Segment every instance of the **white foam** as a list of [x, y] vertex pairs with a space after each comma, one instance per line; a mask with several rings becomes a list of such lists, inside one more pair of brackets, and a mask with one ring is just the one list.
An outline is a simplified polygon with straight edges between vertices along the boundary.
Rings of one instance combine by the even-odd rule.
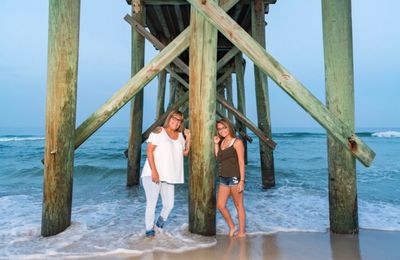
[[396, 131], [383, 131], [381, 132], [377, 132], [372, 134], [372, 136], [376, 137], [391, 138], [400, 138], [400, 132]]
[[43, 140], [46, 138], [42, 137], [2, 137], [1, 139], [0, 137], [0, 142], [4, 142], [19, 141], [32, 141]]

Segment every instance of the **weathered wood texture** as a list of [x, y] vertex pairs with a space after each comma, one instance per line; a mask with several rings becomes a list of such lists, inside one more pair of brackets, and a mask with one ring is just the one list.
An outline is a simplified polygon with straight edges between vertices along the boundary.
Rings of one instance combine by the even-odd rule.
[[[354, 111], [354, 95], [352, 34], [351, 1], [347, 0], [338, 0], [334, 1], [322, 0], [323, 32], [325, 62], [326, 96], [326, 101], [328, 109], [348, 126], [354, 133], [354, 124], [355, 120]], [[329, 135], [328, 140], [329, 191], [330, 225], [331, 231], [337, 233], [358, 233], [358, 215], [357, 194], [356, 171], [355, 160], [351, 153], [342, 146], [333, 136]]]
[[218, 71], [224, 67], [231, 59], [235, 57], [235, 55], [240, 51], [235, 47], [234, 47], [226, 53], [222, 58], [218, 60], [217, 67], [217, 71]]
[[[75, 149], [76, 149], [99, 128], [106, 122], [143, 88], [149, 82], [162, 70], [185, 50], [186, 50], [189, 45], [190, 26], [189, 26], [154, 58], [142, 69], [133, 77], [107, 101], [96, 111], [92, 114], [76, 129], [75, 142]], [[223, 10], [228, 10], [238, 2], [238, 0], [225, 0], [221, 6]]]
[[[217, 27], [219, 31], [244, 53], [265, 73], [273, 80], [306, 111], [332, 135], [341, 143], [344, 148], [349, 150], [358, 160], [366, 166], [370, 166], [376, 154], [362, 140], [357, 137], [352, 129], [344, 123], [330, 111], [306, 88], [276, 60], [245, 31], [234, 21], [217, 5], [211, 1], [188, 0], [192, 5], [192, 7], [201, 12], [207, 20]], [[349, 138], [355, 144], [350, 146]]]
[[189, 53], [190, 58], [189, 75], [189, 105], [190, 109], [189, 113], [192, 144], [190, 152], [189, 173], [189, 230], [193, 233], [209, 236], [215, 235], [216, 231], [216, 214], [214, 164], [213, 137], [215, 133], [216, 93], [216, 79], [217, 31], [215, 27], [210, 23], [196, 10], [192, 8], [191, 13], [191, 31]]
[[46, 136], [44, 156], [45, 163], [44, 169], [43, 202], [41, 235], [46, 236], [56, 235], [66, 229], [71, 223], [72, 190], [73, 186], [74, 138], [75, 133], [76, 115], [77, 72], [78, 64], [80, 9], [80, 0], [63, 1], [59, 0], [49, 0], [49, 29], [48, 52], [48, 63], [46, 107], [46, 121], [45, 132]]
[[[140, 184], [140, 170], [141, 148], [141, 143], [143, 119], [143, 99], [144, 91], [142, 88], [131, 101], [130, 120], [130, 129], [128, 145], [127, 175], [127, 186], [129, 187]], [[145, 46], [144, 37], [133, 28], [132, 27], [131, 32], [131, 71], [132, 78], [144, 65]], [[142, 1], [137, 1], [136, 5], [132, 9], [132, 18], [141, 25], [145, 25], [145, 8]], [[133, 9], [137, 7], [137, 11]]]
[[77, 128], [76, 132], [75, 149], [77, 148], [99, 128], [106, 122], [120, 109], [142, 89], [149, 82], [162, 70], [188, 47], [188, 43], [190, 28], [187, 28], [155, 57], [120, 89], [105, 103], [96, 111], [90, 116]]
[[168, 108], [169, 108], [174, 104], [177, 94], [177, 86], [178, 84], [177, 79], [171, 76], [173, 73], [173, 68], [171, 68], [171, 72], [169, 80], [169, 99]]
[[158, 88], [157, 95], [156, 114], [156, 119], [158, 119], [163, 113], [164, 115], [165, 96], [166, 88], [166, 70], [164, 70], [160, 72], [158, 76]]
[[[233, 98], [232, 81], [232, 72], [231, 75], [227, 77], [225, 84], [226, 88], [226, 98], [232, 105], [233, 103]], [[228, 117], [231, 122], [233, 122], [234, 118], [232, 112], [228, 111]]]
[[[269, 103], [268, 86], [268, 81], [266, 76], [255, 64], [254, 67], [255, 88], [257, 109], [258, 128], [268, 136], [272, 135]], [[265, 10], [263, 0], [255, 0], [251, 2], [251, 24], [253, 38], [265, 49]], [[265, 189], [275, 186], [275, 176], [273, 152], [268, 146], [261, 142], [259, 143], [262, 186]]]
[[[245, 89], [244, 82], [244, 69], [242, 53], [240, 51], [235, 57], [235, 72], [236, 76], [237, 92], [237, 110], [244, 115], [246, 115]], [[237, 120], [236, 122], [236, 126], [238, 130], [243, 132], [247, 134], [247, 130], [243, 123]], [[245, 162], [247, 165], [248, 161], [248, 155], [247, 142], [246, 140], [242, 140], [245, 148]]]

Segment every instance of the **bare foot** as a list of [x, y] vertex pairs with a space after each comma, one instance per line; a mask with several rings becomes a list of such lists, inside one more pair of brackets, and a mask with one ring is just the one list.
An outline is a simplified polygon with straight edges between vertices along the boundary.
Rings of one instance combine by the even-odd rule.
[[238, 232], [236, 236], [236, 237], [241, 238], [246, 236], [246, 233], [244, 232]]
[[230, 227], [230, 230], [228, 234], [229, 237], [233, 237], [234, 236], [236, 231], [237, 231], [235, 226], [234, 225], [231, 229]]

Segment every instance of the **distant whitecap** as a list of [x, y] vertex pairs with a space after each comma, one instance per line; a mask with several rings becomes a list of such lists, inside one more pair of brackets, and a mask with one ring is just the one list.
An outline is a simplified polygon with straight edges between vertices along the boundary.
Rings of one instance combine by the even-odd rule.
[[372, 134], [372, 136], [376, 137], [391, 138], [399, 138], [400, 136], [400, 132], [394, 131], [384, 131], [380, 132], [377, 132]]

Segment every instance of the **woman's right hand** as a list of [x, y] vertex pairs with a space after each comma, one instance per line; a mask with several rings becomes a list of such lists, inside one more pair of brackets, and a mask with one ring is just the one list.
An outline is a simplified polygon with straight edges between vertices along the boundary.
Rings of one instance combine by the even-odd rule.
[[220, 137], [218, 136], [214, 136], [214, 142], [215, 144], [219, 144], [220, 140]]
[[152, 171], [151, 178], [152, 176], [152, 181], [157, 184], [160, 182], [159, 175], [157, 171]]

